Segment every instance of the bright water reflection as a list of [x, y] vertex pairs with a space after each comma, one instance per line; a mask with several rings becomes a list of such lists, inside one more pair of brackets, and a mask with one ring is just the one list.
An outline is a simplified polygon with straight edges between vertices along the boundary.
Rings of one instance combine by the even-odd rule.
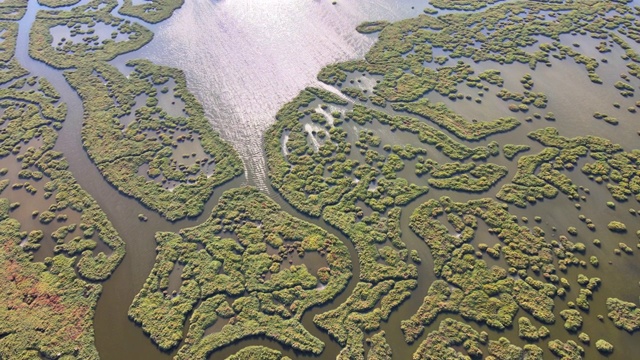
[[390, 0], [340, 1], [335, 6], [329, 1], [272, 0], [268, 1], [238, 0], [229, 1], [190, 0], [168, 20], [157, 26], [154, 40], [147, 46], [130, 57], [147, 58], [156, 63], [179, 68], [185, 71], [190, 88], [203, 104], [212, 125], [224, 138], [232, 143], [244, 160], [248, 182], [263, 189], [267, 188], [265, 161], [262, 146], [262, 135], [275, 118], [276, 111], [306, 86], [317, 85], [316, 75], [323, 66], [329, 63], [362, 57], [375, 40], [375, 36], [358, 34], [354, 28], [363, 21], [381, 19], [395, 20], [415, 16], [422, 12], [426, 2], [413, 0], [405, 1]]

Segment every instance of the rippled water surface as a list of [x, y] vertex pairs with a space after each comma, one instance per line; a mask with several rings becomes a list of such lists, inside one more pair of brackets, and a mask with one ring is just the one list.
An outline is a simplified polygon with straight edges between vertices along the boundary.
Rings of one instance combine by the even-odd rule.
[[[416, 16], [424, 9], [426, 2], [411, 0], [343, 0], [334, 5], [328, 0], [219, 0], [190, 0], [169, 19], [155, 27], [155, 38], [150, 44], [127, 58], [145, 57], [157, 63], [180, 68], [186, 73], [189, 85], [203, 103], [213, 127], [237, 149], [244, 161], [249, 183], [266, 190], [266, 168], [262, 147], [262, 134], [275, 120], [275, 115], [280, 106], [289, 101], [306, 86], [317, 85], [316, 75], [323, 66], [333, 62], [362, 57], [376, 39], [376, 35], [364, 35], [356, 32], [355, 27], [363, 21], [380, 19], [395, 20]], [[121, 65], [123, 56], [117, 60]]]

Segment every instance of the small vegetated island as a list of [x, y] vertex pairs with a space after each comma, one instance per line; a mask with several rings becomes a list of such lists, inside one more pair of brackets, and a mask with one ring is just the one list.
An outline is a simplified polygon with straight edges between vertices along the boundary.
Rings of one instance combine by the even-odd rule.
[[[177, 232], [157, 232], [156, 261], [149, 276], [127, 313], [162, 351], [177, 349], [175, 359], [206, 359], [228, 345], [260, 335], [305, 355], [321, 355], [327, 344], [311, 333], [324, 330], [340, 346], [339, 359], [538, 359], [547, 358], [578, 359], [616, 353], [623, 339], [612, 332], [640, 330], [640, 310], [626, 289], [637, 282], [636, 274], [601, 270], [612, 264], [634, 270], [632, 241], [640, 241], [636, 207], [640, 201], [640, 150], [620, 144], [611, 128], [631, 129], [639, 103], [634, 97], [640, 82], [640, 9], [625, 1], [499, 1], [432, 0], [424, 15], [396, 22], [374, 21], [361, 24], [356, 30], [379, 38], [364, 58], [325, 66], [317, 76], [323, 87], [308, 87], [280, 109], [264, 140], [271, 186], [298, 212], [322, 219], [354, 245], [358, 259], [353, 259], [342, 241], [329, 232], [282, 210], [272, 199], [250, 186], [226, 191], [204, 222]], [[62, 155], [52, 150], [67, 109], [47, 79], [30, 77], [14, 58], [17, 23], [4, 20], [0, 45], [0, 171], [1, 293], [0, 358], [97, 358], [91, 324], [101, 282], [108, 278], [124, 255], [124, 244], [94, 200], [76, 184]], [[132, 59], [124, 73], [107, 62], [148, 43], [154, 34], [142, 25], [116, 16], [117, 1], [95, 0], [68, 9], [40, 11], [31, 28], [29, 54], [65, 73], [65, 78], [83, 99], [82, 144], [106, 181], [171, 221], [199, 215], [216, 187], [243, 172], [238, 154], [211, 129], [181, 70]], [[543, 72], [568, 65], [587, 81], [583, 91], [607, 91], [616, 99], [584, 118], [566, 116]], [[141, 3], [125, 0], [117, 12], [151, 24], [163, 21], [184, 2], [156, 0]], [[227, 359], [287, 359], [280, 350], [250, 345]], [[313, 318], [314, 330], [302, 325], [302, 316], [311, 308], [330, 304], [351, 282], [356, 282], [343, 302], [323, 308]], [[26, 9], [26, 0], [0, 3], [0, 19], [19, 19]], [[568, 224], [545, 216], [547, 202], [576, 214]], [[53, 239], [53, 256], [35, 262], [40, 246]], [[50, 8], [74, 6], [75, 0], [39, 0]], [[420, 287], [426, 295], [418, 304], [409, 301]], [[388, 323], [393, 312], [402, 306], [402, 320]], [[389, 330], [401, 333], [404, 339], [387, 341]], [[587, 132], [586, 122], [612, 140]], [[351, 279], [356, 264], [359, 277]]]

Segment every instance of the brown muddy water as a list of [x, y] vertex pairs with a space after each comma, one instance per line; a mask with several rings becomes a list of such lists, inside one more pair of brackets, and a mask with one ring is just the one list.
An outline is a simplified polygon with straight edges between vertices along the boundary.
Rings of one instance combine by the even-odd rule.
[[[212, 126], [241, 153], [247, 174], [217, 189], [200, 218], [170, 223], [132, 199], [121, 195], [103, 179], [82, 148], [80, 136], [83, 109], [80, 99], [64, 80], [61, 72], [29, 58], [27, 50], [29, 28], [39, 7], [35, 0], [30, 0], [26, 14], [20, 25], [17, 54], [21, 64], [33, 74], [46, 77], [61, 94], [70, 109], [55, 149], [64, 152], [78, 181], [100, 204], [126, 243], [127, 256], [111, 278], [105, 283], [95, 316], [96, 344], [102, 359], [168, 359], [172, 355], [158, 350], [140, 328], [127, 318], [128, 307], [152, 268], [155, 256], [155, 231], [174, 231], [201, 223], [206, 218], [224, 190], [246, 184], [255, 185], [271, 195], [286, 211], [318, 225], [339, 237], [349, 248], [354, 263], [354, 274], [347, 289], [331, 303], [308, 311], [303, 318], [304, 326], [327, 345], [320, 358], [335, 358], [340, 347], [312, 323], [313, 315], [336, 307], [350, 295], [359, 275], [357, 257], [349, 240], [323, 221], [302, 215], [286, 203], [270, 186], [267, 179], [262, 134], [274, 121], [276, 111], [306, 86], [317, 85], [316, 74], [327, 63], [362, 57], [377, 37], [359, 34], [353, 29], [362, 21], [380, 19], [397, 20], [418, 15], [426, 5], [426, 1], [404, 0], [339, 0], [335, 6], [328, 1], [274, 0], [191, 0], [164, 22], [149, 27], [155, 32], [154, 40], [140, 50], [117, 58], [113, 64], [124, 70], [126, 59], [146, 58], [156, 63], [180, 68], [186, 73], [189, 88], [203, 104]], [[599, 322], [595, 314], [606, 315], [605, 299], [612, 296], [637, 303], [640, 292], [638, 255], [615, 255], [613, 251], [621, 241], [635, 249], [635, 230], [640, 228], [640, 221], [628, 212], [629, 208], [640, 209], [638, 202], [619, 203], [615, 212], [604, 205], [611, 199], [605, 186], [590, 181], [576, 169], [571, 176], [575, 183], [591, 190], [580, 210], [575, 209], [574, 202], [560, 196], [552, 201], [544, 201], [524, 209], [509, 207], [516, 216], [543, 217], [541, 226], [550, 239], [565, 234], [567, 226], [576, 226], [580, 232], [574, 240], [587, 244], [587, 256], [596, 255], [600, 261], [599, 269], [570, 268], [565, 277], [574, 282], [579, 273], [603, 278], [602, 286], [594, 295], [583, 329], [592, 339], [605, 338], [615, 346], [615, 353], [609, 358], [624, 359], [640, 351], [640, 343], [627, 333], [616, 329], [610, 321]], [[469, 144], [474, 147], [496, 139], [502, 146], [507, 143], [531, 145], [530, 155], [537, 153], [542, 147], [525, 137], [528, 132], [544, 126], [555, 126], [564, 136], [595, 135], [607, 137], [623, 145], [626, 150], [639, 147], [640, 116], [625, 111], [635, 100], [623, 98], [612, 88], [624, 66], [615, 50], [597, 71], [605, 82], [602, 86], [591, 84], [583, 67], [568, 60], [554, 60], [551, 67], [540, 66], [535, 72], [524, 65], [501, 66], [494, 63], [474, 64], [478, 72], [490, 68], [502, 70], [506, 89], [520, 90], [519, 80], [527, 71], [533, 75], [536, 91], [547, 93], [550, 105], [540, 113], [554, 111], [557, 121], [536, 120], [524, 122], [536, 109], [517, 115], [524, 123], [514, 131]], [[431, 190], [404, 208], [401, 221], [403, 240], [410, 249], [417, 249], [423, 261], [419, 268], [419, 286], [382, 326], [396, 359], [409, 359], [425, 335], [409, 346], [405, 343], [399, 323], [416, 312], [434, 277], [428, 248], [408, 227], [409, 215], [426, 199], [447, 195], [457, 202], [479, 197], [465, 193]], [[432, 101], [442, 101], [466, 117], [485, 120], [512, 115], [493, 89], [484, 95], [482, 105], [463, 100], [454, 101], [434, 95], [428, 95]], [[239, 342], [214, 353], [211, 358], [222, 359], [248, 345], [263, 345], [280, 350], [292, 358], [313, 357], [297, 353], [265, 338], [257, 337]], [[401, 144], [417, 143], [416, 137], [391, 132], [380, 125], [372, 130]], [[509, 168], [509, 175], [483, 196], [494, 196], [501, 185], [509, 181], [515, 172], [515, 163], [500, 157], [491, 160]], [[624, 222], [632, 231], [625, 235], [612, 234], [605, 227], [612, 218]], [[572, 339], [559, 319], [550, 328], [551, 338]], [[591, 117], [596, 110], [617, 117], [621, 123], [614, 127]], [[512, 328], [508, 335], [489, 331], [491, 340], [506, 335], [513, 344], [524, 345]], [[584, 50], [598, 43], [590, 38], [568, 36], [567, 42], [579, 42]], [[594, 220], [598, 230], [591, 232], [578, 219], [578, 213]], [[411, 181], [426, 182], [414, 175], [410, 165], [403, 175]], [[485, 233], [473, 241], [491, 243], [498, 240]], [[592, 345], [585, 346], [588, 359], [600, 356]], [[601, 249], [590, 244], [594, 237], [603, 240]], [[461, 86], [461, 92], [475, 97], [475, 90]], [[441, 316], [424, 333], [434, 330], [445, 316]], [[138, 213], [148, 215], [148, 222], [139, 222]], [[566, 296], [575, 299], [577, 288]], [[620, 110], [611, 106], [615, 101], [621, 104]], [[487, 328], [471, 323], [479, 331]], [[561, 310], [563, 305], [558, 301], [556, 310]], [[429, 154], [438, 154], [434, 147]], [[546, 350], [545, 358], [553, 356]]]

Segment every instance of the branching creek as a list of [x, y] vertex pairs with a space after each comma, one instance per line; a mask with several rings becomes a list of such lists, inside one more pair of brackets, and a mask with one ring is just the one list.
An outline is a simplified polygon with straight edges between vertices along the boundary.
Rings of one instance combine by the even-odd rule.
[[[64, 78], [63, 72], [31, 58], [28, 53], [29, 30], [39, 9], [45, 8], [30, 0], [24, 17], [20, 21], [15, 58], [33, 75], [46, 77], [61, 95], [61, 101], [68, 105], [67, 117], [54, 149], [64, 153], [79, 184], [96, 199], [126, 243], [127, 254], [115, 272], [103, 286], [103, 292], [99, 300], [94, 323], [97, 348], [102, 359], [151, 359], [170, 358], [172, 353], [161, 352], [126, 315], [132, 299], [142, 286], [154, 262], [156, 244], [153, 235], [158, 231], [177, 231], [182, 228], [194, 226], [206, 219], [224, 191], [239, 186], [254, 185], [267, 192], [284, 210], [318, 226], [339, 237], [348, 246], [353, 262], [353, 275], [348, 287], [331, 303], [310, 310], [303, 316], [303, 324], [311, 333], [328, 345], [322, 356], [336, 357], [339, 349], [326, 333], [315, 326], [312, 321], [315, 314], [334, 308], [345, 300], [353, 290], [359, 275], [357, 256], [351, 242], [321, 219], [309, 217], [292, 208], [277, 192], [269, 189], [261, 146], [262, 133], [271, 123], [277, 109], [306, 85], [316, 82], [315, 75], [324, 64], [340, 60], [361, 57], [376, 38], [355, 33], [355, 25], [368, 19], [371, 13], [393, 20], [414, 15], [422, 9], [417, 1], [376, 0], [338, 10], [316, 4], [305, 16], [321, 16], [320, 20], [314, 20], [317, 27], [326, 26], [322, 31], [328, 31], [323, 44], [315, 44], [308, 50], [307, 59], [296, 74], [283, 74], [290, 83], [278, 83], [279, 92], [268, 95], [272, 88], [256, 92], [249, 107], [240, 106], [243, 101], [233, 93], [273, 82], [278, 74], [272, 73], [260, 79], [261, 84], [253, 84], [254, 78], [243, 80], [242, 71], [254, 71], [252, 64], [245, 63], [228, 73], [241, 76], [235, 79], [223, 79], [222, 83], [210, 81], [222, 76], [215, 62], [231, 56], [237, 45], [227, 40], [223, 51], [201, 53], [188, 38], [176, 39], [164, 29], [168, 21], [174, 21], [173, 26], [183, 26], [190, 36], [209, 36], [216, 38], [218, 34], [203, 33], [189, 28], [191, 19], [167, 20], [159, 24], [147, 24], [138, 19], [117, 13], [118, 7], [112, 13], [120, 17], [143, 25], [156, 33], [154, 40], [139, 50], [119, 56], [111, 62], [123, 71], [128, 59], [147, 58], [159, 64], [178, 67], [186, 72], [189, 87], [204, 105], [214, 129], [221, 132], [224, 139], [233, 143], [245, 162], [245, 175], [217, 188], [200, 217], [171, 223], [146, 208], [134, 199], [122, 195], [103, 178], [84, 150], [79, 136], [82, 124], [83, 108], [81, 99]], [[205, 8], [197, 25], [210, 32], [206, 15], [216, 17], [218, 22], [225, 22], [224, 15], [216, 14], [216, 6], [225, 6], [224, 2], [199, 1], [194, 4], [186, 4], [174, 14], [174, 18], [184, 12], [192, 15]], [[241, 341], [215, 353], [212, 358], [223, 358], [248, 345], [267, 345], [293, 357], [302, 356], [274, 341], [258, 337]], [[273, 39], [274, 49], [263, 48], [252, 56], [261, 56], [260, 51], [287, 51], [282, 56], [293, 56], [294, 46], [281, 44], [286, 36]], [[162, 51], [168, 47], [177, 52], [182, 45], [190, 49], [188, 56], [175, 57], [173, 52]], [[240, 13], [251, 4], [244, 2], [226, 10]], [[226, 121], [242, 121], [242, 126], [228, 127]], [[260, 9], [256, 8], [244, 15], [261, 16]], [[257, 39], [244, 45], [246, 51], [261, 40]], [[143, 212], [149, 219], [141, 223], [136, 216]], [[424, 248], [421, 257], [428, 259], [428, 253], [424, 244], [415, 240]], [[190, 55], [200, 61], [191, 68], [183, 68], [194, 60]], [[281, 10], [292, 13], [298, 5], [292, 5]], [[272, 64], [265, 61], [257, 71], [263, 71]], [[206, 66], [207, 76], [201, 76], [199, 66]], [[228, 89], [222, 88], [228, 81], [237, 81]], [[78, 4], [58, 9], [65, 10], [88, 2], [84, 0]], [[298, 19], [292, 26], [300, 26], [304, 19]], [[330, 21], [329, 16], [338, 16], [338, 21]], [[301, 34], [298, 42], [308, 42]], [[416, 300], [425, 296], [416, 292]], [[269, 2], [261, 6], [278, 6]]]
[[[211, 126], [235, 147], [244, 162], [245, 174], [217, 188], [199, 217], [191, 219], [169, 222], [134, 199], [123, 195], [104, 179], [83, 148], [80, 137], [83, 115], [82, 100], [65, 80], [63, 72], [31, 58], [28, 53], [29, 30], [40, 7], [35, 0], [29, 0], [26, 14], [20, 22], [16, 52], [19, 63], [33, 75], [47, 77], [69, 108], [55, 148], [64, 153], [79, 184], [96, 199], [126, 243], [126, 256], [113, 275], [104, 283], [94, 322], [96, 345], [102, 359], [170, 359], [176, 352], [161, 352], [127, 316], [128, 308], [153, 266], [156, 253], [154, 234], [158, 231], [176, 231], [199, 224], [207, 219], [224, 191], [244, 185], [255, 186], [267, 194], [286, 212], [323, 228], [346, 244], [352, 259], [353, 274], [346, 289], [330, 303], [310, 309], [302, 318], [303, 326], [326, 345], [322, 355], [316, 356], [297, 352], [265, 337], [254, 337], [237, 342], [213, 353], [210, 359], [223, 359], [249, 345], [261, 345], [277, 350], [294, 359], [311, 358], [334, 359], [341, 348], [328, 334], [312, 323], [315, 315], [335, 308], [346, 300], [355, 288], [360, 272], [356, 250], [350, 240], [322, 219], [308, 216], [296, 210], [269, 184], [262, 135], [274, 121], [277, 110], [306, 86], [319, 86], [316, 75], [323, 66], [338, 61], [361, 58], [375, 41], [377, 35], [359, 35], [354, 27], [362, 21], [384, 19], [392, 21], [415, 16], [426, 6], [426, 2], [397, 0], [339, 1], [336, 7], [329, 1], [262, 1], [200, 0], [188, 1], [166, 21], [153, 25], [122, 15], [117, 16], [144, 25], [155, 33], [154, 40], [139, 50], [118, 57], [110, 63], [123, 70], [128, 59], [144, 58], [158, 64], [176, 67], [185, 72], [189, 88], [203, 105]], [[552, 124], [543, 119], [524, 123], [524, 114], [516, 115], [523, 124], [511, 132], [494, 135], [482, 141], [463, 143], [479, 146], [495, 140], [501, 144], [513, 143], [530, 145], [532, 155], [544, 148], [526, 136], [531, 130], [554, 125], [564, 137], [605, 134], [615, 129], [615, 141], [627, 149], [638, 148], [638, 117], [622, 108], [607, 111], [621, 120], [617, 128], [591, 119], [593, 113], [619, 100], [616, 92], [593, 85], [580, 67], [573, 62], [552, 60], [553, 67], [539, 66], [534, 72], [521, 63], [504, 66], [491, 62], [474, 64], [476, 72], [491, 68], [500, 70], [505, 80], [504, 89], [517, 89], [521, 75], [530, 71], [536, 78], [536, 90], [550, 95], [549, 107], [544, 111], [553, 111], [559, 120]], [[406, 344], [399, 324], [417, 311], [435, 277], [430, 249], [409, 227], [409, 216], [428, 199], [450, 196], [456, 202], [479, 197], [464, 193], [430, 188], [429, 192], [413, 200], [402, 209], [401, 221], [402, 239], [409, 249], [416, 249], [423, 263], [418, 266], [418, 286], [381, 326], [397, 360], [410, 358], [430, 330], [436, 329], [445, 316], [438, 317], [412, 345]], [[610, 198], [605, 186], [598, 186], [583, 175], [571, 178], [578, 185], [591, 188], [591, 196], [580, 212], [597, 221], [598, 229], [594, 234], [581, 227], [581, 241], [590, 245], [592, 237], [607, 237], [606, 223], [614, 219], [636, 225], [639, 219], [623, 211], [623, 215], [598, 211]], [[548, 234], [578, 223], [572, 200], [563, 198], [542, 202], [524, 209], [510, 206], [509, 210], [518, 217], [540, 215], [545, 219], [539, 226]], [[486, 120], [511, 115], [505, 106], [486, 107], [496, 96], [489, 92], [481, 109], [471, 102], [453, 101], [437, 94], [429, 95], [432, 101], [441, 101], [465, 117]], [[615, 357], [638, 352], [638, 345], [630, 333], [601, 325], [592, 316], [584, 318], [592, 339], [605, 337], [616, 346]], [[593, 314], [607, 314], [605, 299], [612, 294], [627, 301], [638, 302], [638, 286], [610, 276], [597, 292], [591, 306]], [[611, 243], [606, 251], [598, 250], [601, 270], [579, 270], [591, 278], [604, 269], [609, 273], [640, 273], [637, 256], [615, 256]], [[494, 197], [502, 185], [508, 183], [516, 170], [516, 162], [500, 158], [491, 160], [507, 167], [510, 173], [481, 197]], [[569, 340], [560, 319], [548, 327], [557, 339]], [[599, 72], [603, 79], [615, 79], [619, 70], [603, 65]], [[598, 44], [594, 38], [571, 38], [586, 48]], [[418, 179], [408, 165], [401, 174], [408, 179]], [[583, 127], [561, 119], [586, 118]], [[507, 267], [503, 259], [493, 260], [485, 256], [486, 262]], [[520, 347], [527, 343], [513, 335], [510, 342]], [[581, 89], [590, 89], [579, 99], [571, 95]], [[393, 134], [395, 142], [403, 143], [402, 134]], [[492, 243], [489, 235], [474, 241]], [[389, 131], [373, 128], [382, 138]], [[149, 220], [142, 223], [137, 216], [142, 212]], [[477, 329], [486, 330], [486, 325], [477, 325]], [[545, 348], [545, 358], [553, 355]], [[459, 320], [461, 315], [446, 315]], [[296, 18], [287, 22], [282, 17]]]

